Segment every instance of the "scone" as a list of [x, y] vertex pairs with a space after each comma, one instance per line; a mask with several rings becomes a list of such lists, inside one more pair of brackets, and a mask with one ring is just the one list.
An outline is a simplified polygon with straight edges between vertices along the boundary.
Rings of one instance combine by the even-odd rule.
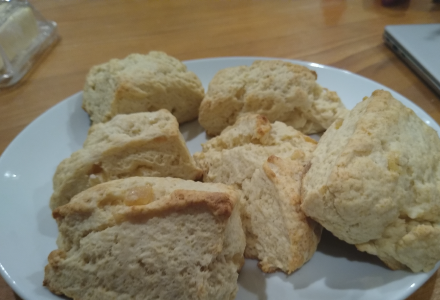
[[202, 145], [203, 152], [193, 154], [197, 165], [204, 171], [204, 182], [218, 182], [235, 186], [242, 190], [242, 220], [246, 236], [246, 244], [245, 257], [259, 259], [259, 267], [265, 272], [272, 272], [279, 270], [289, 274], [300, 267], [309, 260], [315, 251], [320, 238], [321, 227], [302, 213], [300, 209], [300, 187], [302, 174], [316, 146], [316, 141], [281, 122], [270, 123], [265, 117], [253, 114], [247, 114], [240, 117], [234, 125], [227, 128], [221, 134]]
[[198, 77], [192, 72], [188, 71], [185, 65], [177, 59], [162, 52], [152, 51], [146, 55], [138, 54], [132, 54], [123, 59], [113, 59], [106, 63], [92, 67], [87, 76], [83, 96], [83, 108], [89, 115], [92, 123], [106, 122], [116, 115], [121, 114], [156, 111], [160, 109], [168, 109], [176, 118], [180, 124], [197, 118], [199, 106], [204, 96], [204, 89]]
[[440, 258], [440, 141], [436, 132], [428, 126], [411, 110], [392, 97], [389, 92], [378, 90], [355, 107], [344, 120], [338, 120], [324, 133], [312, 158], [310, 168], [304, 178], [302, 190], [303, 202], [301, 207], [305, 213], [317, 221], [339, 238], [349, 243], [356, 244], [358, 249], [376, 255], [392, 269], [402, 269], [407, 267], [413, 271], [429, 271]]
[[90, 187], [100, 183], [116, 179], [137, 176], [174, 177], [186, 179], [197, 180], [202, 177], [202, 171], [196, 167], [193, 159], [187, 148], [184, 140], [179, 130], [179, 125], [173, 115], [164, 109], [154, 112], [137, 113], [126, 115], [119, 115], [107, 123], [99, 123], [92, 126], [82, 149], [75, 152], [68, 158], [62, 161], [57, 168], [53, 178], [53, 194], [50, 200], [50, 207], [54, 209], [59, 206], [68, 203], [73, 196]]
[[256, 61], [250, 66], [240, 66], [223, 69], [216, 74], [210, 83], [206, 94], [200, 106], [199, 122], [209, 135], [218, 135], [226, 127], [235, 123], [237, 117], [245, 113], [255, 113], [265, 115], [270, 122], [281, 121], [306, 134], [318, 133], [323, 131], [329, 127], [335, 119], [344, 115], [347, 111], [337, 94], [322, 87], [316, 82], [317, 74], [306, 67], [279, 60], [267, 60], [265, 61]]
[[45, 271], [44, 285], [56, 294], [78, 299], [230, 299], [234, 299], [237, 289], [238, 271], [244, 263], [243, 253], [245, 245], [245, 240], [239, 213], [239, 204], [237, 191], [225, 185], [196, 182], [172, 178], [133, 177], [104, 183], [91, 188], [75, 196], [69, 204], [59, 207], [52, 213], [59, 226], [58, 249], [50, 253]]
[[312, 257], [320, 240], [322, 228], [319, 224], [308, 218], [300, 209], [301, 200], [300, 195], [301, 180], [304, 169], [303, 163], [299, 160], [282, 159], [276, 156], [270, 156], [263, 165], [255, 170], [250, 179], [245, 179], [242, 184], [242, 200], [244, 204], [243, 222], [246, 233], [246, 256], [260, 260], [258, 264], [262, 271], [269, 273], [281, 270], [288, 274], [299, 268]]

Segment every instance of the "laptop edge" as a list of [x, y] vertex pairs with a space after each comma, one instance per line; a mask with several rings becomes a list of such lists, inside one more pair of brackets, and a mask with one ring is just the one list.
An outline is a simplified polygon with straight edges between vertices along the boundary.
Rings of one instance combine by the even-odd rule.
[[386, 26], [383, 36], [384, 41], [387, 46], [399, 57], [419, 76], [440, 96], [440, 81], [434, 77], [408, 52], [387, 30]]

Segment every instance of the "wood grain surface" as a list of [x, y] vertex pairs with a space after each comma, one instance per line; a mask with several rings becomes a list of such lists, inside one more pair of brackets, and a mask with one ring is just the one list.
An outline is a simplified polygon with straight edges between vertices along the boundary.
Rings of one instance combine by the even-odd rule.
[[[263, 56], [298, 59], [345, 69], [376, 81], [398, 92], [418, 105], [440, 124], [440, 97], [436, 94], [384, 45], [382, 38], [384, 26], [394, 24], [427, 23], [440, 23], [440, 5], [428, 0], [417, 0], [407, 1], [395, 7], [384, 7], [379, 0], [273, 0], [231, 0], [227, 1], [209, 0], [130, 0], [124, 1], [108, 0], [81, 1], [77, 0], [31, 0], [32, 4], [48, 19], [57, 22], [61, 39], [52, 50], [45, 55], [37, 66], [24, 80], [14, 87], [0, 91], [0, 154], [25, 127], [46, 110], [82, 89], [86, 75], [91, 66], [105, 62], [112, 58], [122, 58], [131, 53], [146, 53], [151, 50], [161, 50], [182, 60], [227, 56]], [[440, 276], [438, 272], [407, 300], [429, 300], [440, 299]], [[0, 277], [0, 300], [19, 299]]]

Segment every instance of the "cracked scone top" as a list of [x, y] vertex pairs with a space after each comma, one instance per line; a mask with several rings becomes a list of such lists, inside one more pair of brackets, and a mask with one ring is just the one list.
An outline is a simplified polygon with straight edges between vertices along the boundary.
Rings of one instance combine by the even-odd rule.
[[44, 285], [56, 294], [78, 299], [207, 299], [234, 300], [237, 289], [238, 271], [244, 263], [243, 253], [245, 245], [245, 240], [240, 218], [238, 196], [237, 191], [225, 185], [204, 183], [172, 178], [134, 177], [104, 183], [91, 188], [79, 194], [68, 204], [55, 209], [53, 214], [59, 226], [58, 249], [50, 253], [45, 271]]
[[151, 51], [147, 55], [139, 54], [131, 54], [123, 59], [113, 59], [105, 63], [92, 67], [87, 76], [83, 96], [83, 108], [89, 115], [93, 123], [106, 122], [118, 114], [126, 114], [140, 112], [156, 111], [160, 109], [167, 109], [175, 116], [179, 123], [190, 121], [197, 118], [200, 104], [204, 96], [204, 89], [197, 75], [192, 72], [179, 60], [163, 52]]
[[376, 255], [392, 269], [410, 268], [414, 272], [431, 270], [440, 258], [440, 142], [437, 132], [427, 125], [411, 110], [392, 97], [389, 92], [378, 90], [355, 107], [344, 120], [339, 119], [324, 133], [313, 155], [310, 167], [303, 180], [302, 195], [303, 199], [302, 208], [305, 213], [317, 221], [339, 238], [349, 243], [356, 245], [358, 249]]
[[320, 239], [322, 227], [318, 224], [306, 217], [300, 208], [300, 189], [303, 172], [316, 146], [316, 141], [289, 126], [281, 122], [270, 123], [266, 117], [254, 114], [247, 114], [239, 117], [235, 124], [227, 128], [218, 136], [202, 144], [203, 151], [193, 154], [197, 165], [204, 171], [204, 182], [220, 182], [225, 184], [234, 185], [242, 190], [240, 200], [242, 204], [241, 215], [246, 237], [245, 257], [259, 259], [258, 266], [265, 272], [273, 272], [280, 270], [288, 274], [298, 269], [312, 257]]
[[218, 72], [211, 81], [206, 94], [200, 106], [199, 115], [199, 122], [209, 135], [218, 135], [226, 127], [234, 124], [239, 116], [246, 113], [254, 113], [266, 116], [270, 122], [281, 121], [306, 134], [319, 133], [328, 128], [335, 119], [345, 114], [347, 111], [337, 94], [322, 87], [316, 82], [317, 74], [306, 67], [279, 60], [256, 61], [251, 65], [226, 68]]

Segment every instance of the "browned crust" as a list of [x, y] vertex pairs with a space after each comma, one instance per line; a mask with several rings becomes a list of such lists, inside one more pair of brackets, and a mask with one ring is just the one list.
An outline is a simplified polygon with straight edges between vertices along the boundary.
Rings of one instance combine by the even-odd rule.
[[[172, 191], [168, 197], [143, 205], [125, 206], [122, 194], [105, 193], [108, 186], [114, 183], [110, 182], [98, 185], [75, 196], [73, 201], [68, 204], [58, 207], [53, 211], [52, 215], [58, 222], [68, 215], [81, 215], [86, 218], [92, 214], [99, 207], [98, 203], [104, 201], [111, 206], [121, 206], [122, 208], [115, 214], [115, 218], [118, 223], [125, 221], [136, 222], [144, 222], [151, 218], [174, 212], [178, 212], [187, 209], [194, 209], [207, 210], [220, 219], [227, 219], [231, 216], [232, 211], [238, 200], [238, 196], [233, 189], [227, 189], [223, 192], [215, 192], [191, 190], [179, 189]], [[135, 186], [129, 187], [134, 188]]]
[[85, 205], [81, 203], [69, 203], [62, 206], [58, 207], [52, 212], [52, 216], [55, 220], [59, 221], [69, 214], [78, 213], [76, 214], [81, 214], [87, 216], [91, 215], [93, 212], [93, 207]]
[[284, 272], [283, 270], [276, 268], [267, 268], [261, 264], [261, 261], [259, 261], [259, 258], [255, 256], [244, 255], [245, 258], [248, 259], [258, 260], [258, 261], [257, 265], [260, 270], [265, 273], [273, 273], [277, 271], [281, 271]]
[[289, 68], [293, 73], [297, 73], [306, 72], [311, 73], [315, 80], [317, 80], [317, 74], [315, 71], [311, 70], [304, 66], [300, 65], [294, 64], [290, 62], [282, 60], [256, 60], [252, 65], [274, 66], [285, 66]]
[[194, 181], [203, 182], [204, 172], [203, 170], [199, 169], [197, 169], [197, 172], [195, 176], [194, 177]]
[[190, 191], [186, 190], [175, 190], [170, 196], [170, 203], [176, 202], [174, 203], [179, 204], [173, 207], [183, 207], [197, 205], [206, 205], [214, 215], [219, 216], [223, 216], [228, 218], [231, 216], [232, 212], [236, 199], [232, 198], [230, 194], [219, 192]]
[[52, 272], [56, 272], [58, 268], [60, 261], [65, 259], [67, 254], [63, 251], [58, 249], [51, 252], [48, 257], [48, 263], [45, 267], [45, 277], [43, 281], [43, 286], [47, 287], [52, 293], [59, 295], [63, 295], [64, 294], [60, 291], [51, 286], [51, 282], [48, 278], [48, 274]]
[[265, 115], [257, 115], [256, 120], [256, 129], [257, 137], [259, 138], [263, 137], [266, 133], [270, 131], [272, 127], [270, 122]]
[[[288, 202], [296, 210], [298, 220], [303, 223], [307, 223], [308, 227], [313, 230], [313, 233], [307, 231], [307, 235], [300, 240], [290, 235], [290, 241], [291, 245], [296, 245], [301, 253], [300, 255], [294, 255], [290, 256], [287, 264], [283, 268], [285, 269], [278, 268], [272, 265], [259, 262], [258, 265], [261, 270], [266, 273], [272, 273], [279, 270], [287, 274], [290, 274], [299, 268], [310, 259], [312, 255], [316, 250], [317, 245], [320, 239], [322, 227], [317, 223], [307, 217], [303, 212], [298, 209], [301, 202], [300, 185], [299, 185], [294, 189], [290, 190]], [[301, 180], [303, 175], [304, 169], [302, 162], [296, 161], [287, 161], [272, 154], [263, 165], [263, 169], [267, 177], [278, 187], [288, 184], [284, 179], [289, 178], [299, 183]], [[279, 169], [276, 173], [269, 164], [273, 164]]]
[[[274, 273], [279, 270], [285, 272], [282, 270], [278, 268], [272, 267], [267, 267], [262, 264], [260, 260], [257, 265], [260, 269], [262, 272], [267, 273]], [[286, 272], [284, 273], [288, 274], [290, 273], [286, 273]]]
[[154, 217], [159, 217], [165, 214], [177, 212], [188, 209], [203, 210], [208, 210], [215, 216], [221, 219], [227, 219], [231, 216], [235, 201], [229, 194], [220, 192], [210, 192], [187, 190], [175, 190], [170, 194], [169, 198], [159, 201], [154, 202], [146, 206], [133, 206], [116, 217], [119, 222], [123, 221], [127, 221], [136, 223], [140, 222], [144, 222]]

